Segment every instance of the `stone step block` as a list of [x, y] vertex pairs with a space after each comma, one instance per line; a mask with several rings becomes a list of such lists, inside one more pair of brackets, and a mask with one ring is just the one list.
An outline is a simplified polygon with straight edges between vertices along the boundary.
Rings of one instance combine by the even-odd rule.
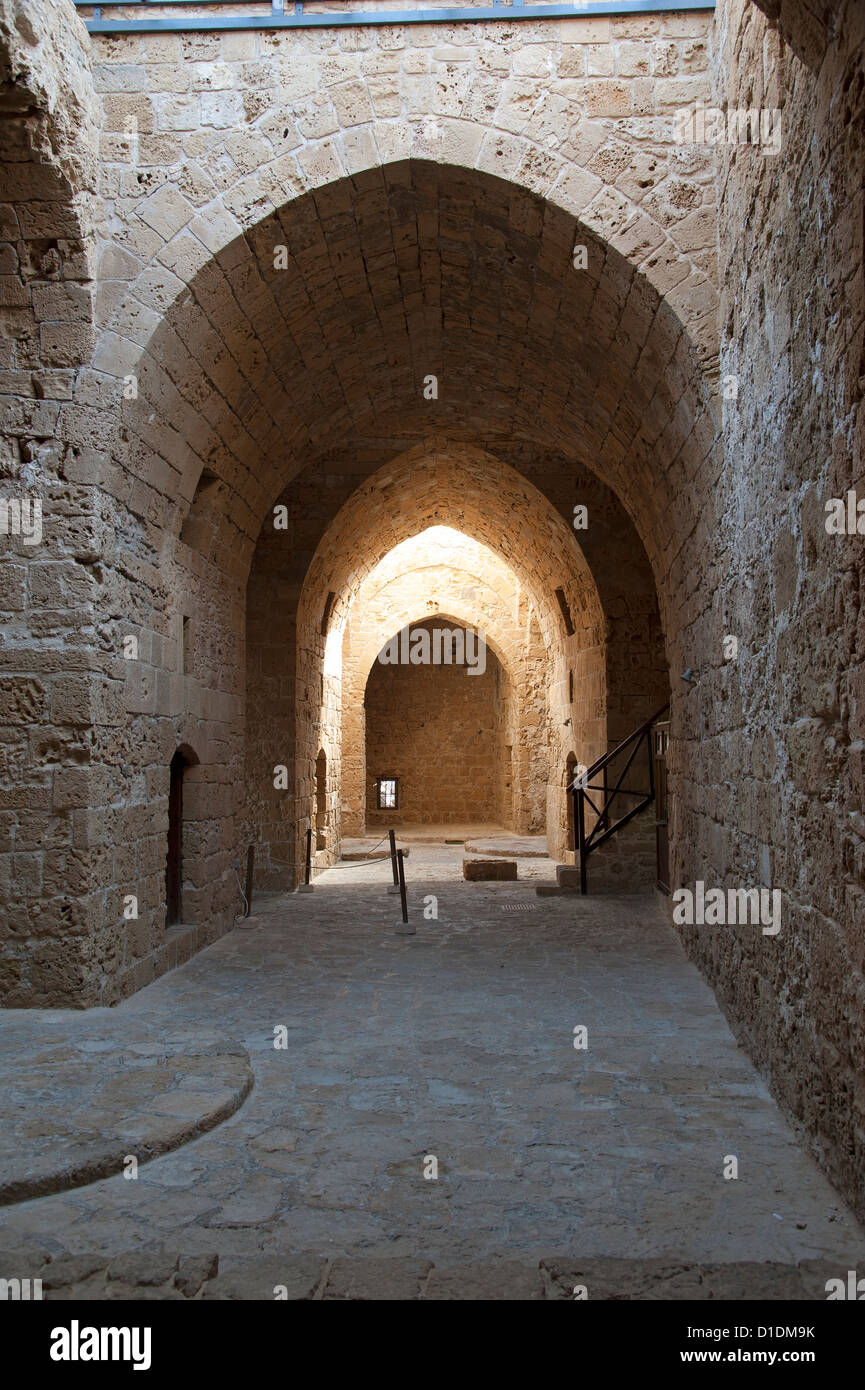
[[464, 879], [471, 881], [513, 881], [517, 879], [517, 865], [515, 860], [498, 859], [485, 859], [465, 857], [462, 862]]

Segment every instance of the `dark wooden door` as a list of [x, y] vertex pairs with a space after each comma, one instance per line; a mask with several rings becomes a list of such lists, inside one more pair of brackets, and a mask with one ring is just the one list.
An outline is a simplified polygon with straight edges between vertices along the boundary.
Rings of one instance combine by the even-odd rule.
[[182, 880], [182, 800], [183, 778], [186, 762], [182, 754], [178, 752], [173, 756], [170, 768], [168, 847], [166, 870], [166, 894], [167, 912], [166, 925], [172, 925], [182, 922], [181, 884]]
[[669, 745], [669, 720], [653, 726], [653, 746], [656, 818], [657, 876], [657, 887], [668, 895], [670, 891], [669, 852], [669, 806], [667, 776], [667, 753]]

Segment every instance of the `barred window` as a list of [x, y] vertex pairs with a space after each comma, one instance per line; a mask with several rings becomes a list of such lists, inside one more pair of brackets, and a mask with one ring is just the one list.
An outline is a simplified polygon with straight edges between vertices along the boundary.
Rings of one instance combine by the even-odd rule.
[[376, 786], [377, 790], [377, 809], [398, 809], [398, 778], [377, 778]]

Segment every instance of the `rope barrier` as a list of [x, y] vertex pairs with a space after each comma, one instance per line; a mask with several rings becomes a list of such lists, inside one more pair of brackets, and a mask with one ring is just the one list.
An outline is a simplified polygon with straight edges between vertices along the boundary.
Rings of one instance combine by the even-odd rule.
[[235, 866], [234, 873], [238, 889], [243, 900], [244, 906], [243, 912], [239, 915], [234, 916], [235, 925], [245, 920], [249, 915], [249, 903], [240, 881], [239, 876]]
[[[382, 837], [380, 841], [360, 859], [332, 865], [328, 868], [343, 868], [368, 867], [374, 864], [380, 864], [386, 862], [390, 858], [389, 854], [378, 859], [372, 860], [368, 857], [381, 845], [384, 844], [386, 837]], [[364, 860], [369, 861], [364, 864]]]

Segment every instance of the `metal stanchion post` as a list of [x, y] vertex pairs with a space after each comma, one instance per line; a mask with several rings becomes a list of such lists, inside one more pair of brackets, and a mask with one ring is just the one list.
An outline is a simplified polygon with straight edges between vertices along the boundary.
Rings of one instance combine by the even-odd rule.
[[415, 927], [409, 924], [406, 889], [403, 856], [403, 852], [400, 848], [397, 853], [398, 874], [402, 913], [402, 923], [397, 925], [397, 933], [403, 935], [415, 934]]
[[587, 894], [586, 855], [585, 850], [585, 798], [583, 789], [581, 788], [578, 795], [577, 804], [577, 824], [578, 850], [580, 874], [580, 888], [582, 896]]
[[312, 841], [312, 829], [308, 828], [306, 832], [306, 849], [305, 872], [305, 880], [303, 884], [299, 885], [297, 892], [308, 892], [313, 891], [313, 886], [310, 880], [311, 876], [311, 861], [312, 853], [311, 849]]
[[389, 886], [387, 890], [389, 894], [396, 894], [400, 893], [399, 877], [397, 863], [397, 854], [394, 829], [390, 828], [389, 833], [390, 850], [393, 878], [393, 883]]

